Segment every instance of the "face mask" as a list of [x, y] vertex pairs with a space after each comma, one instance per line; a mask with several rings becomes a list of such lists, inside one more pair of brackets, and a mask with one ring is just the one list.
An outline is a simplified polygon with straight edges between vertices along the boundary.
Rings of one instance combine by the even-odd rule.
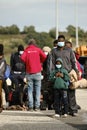
[[63, 66], [60, 64], [55, 66], [58, 68], [61, 68]]
[[24, 51], [19, 51], [19, 54], [22, 55]]
[[60, 47], [63, 47], [65, 44], [65, 42], [59, 42], [56, 44]]
[[48, 56], [48, 52], [44, 52], [46, 56], [47, 54]]

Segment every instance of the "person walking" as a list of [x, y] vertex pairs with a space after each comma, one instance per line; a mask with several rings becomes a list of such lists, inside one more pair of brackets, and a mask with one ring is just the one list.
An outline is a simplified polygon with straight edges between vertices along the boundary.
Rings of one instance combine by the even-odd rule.
[[28, 106], [30, 111], [33, 111], [35, 108], [35, 112], [36, 111], [40, 109], [40, 102], [41, 86], [41, 78], [42, 64], [45, 60], [46, 59], [46, 55], [44, 53], [37, 45], [35, 40], [34, 39], [30, 39], [28, 43], [28, 47], [24, 50], [24, 52], [21, 56], [21, 58], [24, 62], [26, 65], [26, 75], [28, 82], [28, 94], [29, 106]]

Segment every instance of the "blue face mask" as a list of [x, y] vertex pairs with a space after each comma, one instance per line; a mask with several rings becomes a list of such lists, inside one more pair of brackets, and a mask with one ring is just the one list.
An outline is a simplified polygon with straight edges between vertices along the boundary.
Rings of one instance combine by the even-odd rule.
[[61, 68], [63, 66], [61, 64], [57, 65], [59, 64], [56, 65], [57, 68]]
[[56, 44], [60, 47], [63, 47], [65, 44], [65, 42], [59, 42]]

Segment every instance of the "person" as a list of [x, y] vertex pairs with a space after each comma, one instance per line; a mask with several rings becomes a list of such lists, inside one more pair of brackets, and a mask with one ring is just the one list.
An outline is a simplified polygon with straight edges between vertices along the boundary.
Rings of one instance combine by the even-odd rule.
[[[55, 68], [55, 65], [56, 59], [60, 57], [63, 61], [63, 65], [64, 67], [68, 72], [69, 74], [73, 68], [77, 74], [78, 76], [78, 71], [76, 67], [76, 63], [74, 54], [72, 50], [73, 49], [67, 48], [65, 46], [65, 36], [63, 35], [59, 35], [58, 38], [57, 48], [53, 49], [52, 54], [52, 58], [53, 68]], [[76, 105], [75, 90], [68, 89], [68, 94], [69, 108], [70, 115], [74, 116], [77, 115], [78, 110]]]
[[43, 77], [42, 82], [41, 92], [43, 96], [43, 102], [42, 100], [40, 107], [41, 105], [41, 109], [44, 109], [42, 108], [46, 109], [49, 105], [49, 100], [48, 102], [49, 97], [48, 94], [49, 96], [48, 89], [48, 80], [49, 76], [48, 71], [48, 64], [47, 63], [49, 55], [50, 55], [51, 49], [49, 46], [44, 46], [42, 49], [45, 54], [47, 55], [46, 59], [43, 64], [43, 68], [42, 73]]
[[56, 61], [56, 66], [55, 64], [56, 68], [50, 73], [50, 75], [49, 79], [54, 82], [54, 86], [53, 84], [54, 90], [54, 105], [55, 113], [55, 117], [60, 117], [61, 115], [61, 109], [62, 105], [61, 107], [62, 103], [64, 106], [64, 117], [67, 117], [68, 111], [68, 98], [67, 94], [68, 84], [70, 77], [69, 79], [69, 75], [66, 69], [63, 68], [63, 62], [61, 58], [57, 58]]
[[28, 82], [27, 80], [28, 84], [28, 96], [29, 104], [28, 106], [30, 111], [33, 111], [35, 108], [35, 111], [40, 110], [40, 103], [41, 87], [41, 78], [42, 64], [45, 60], [46, 59], [46, 55], [44, 53], [37, 45], [35, 40], [34, 39], [30, 39], [28, 43], [28, 47], [24, 50], [24, 52], [21, 56], [21, 58], [24, 62], [26, 65], [26, 75]]
[[4, 75], [6, 67], [6, 60], [4, 58], [4, 48], [3, 44], [0, 44], [0, 112], [2, 112], [3, 108], [2, 107], [3, 103], [2, 102], [2, 89], [4, 77]]
[[24, 46], [20, 44], [18, 47], [18, 51], [12, 54], [10, 59], [11, 73], [10, 77], [12, 81], [12, 82], [15, 86], [15, 94], [17, 94], [16, 98], [17, 97], [18, 97], [17, 102], [15, 98], [12, 105], [14, 104], [15, 105], [21, 105], [19, 106], [24, 107], [23, 96], [23, 91], [25, 83], [24, 84], [25, 72], [25, 67], [26, 69], [25, 64], [21, 59], [22, 58], [20, 58], [24, 51]]

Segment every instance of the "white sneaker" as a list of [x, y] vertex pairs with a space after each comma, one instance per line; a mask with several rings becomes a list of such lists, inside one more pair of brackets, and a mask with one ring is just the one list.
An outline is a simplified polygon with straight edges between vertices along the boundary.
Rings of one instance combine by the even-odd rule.
[[54, 117], [58, 117], [59, 119], [60, 115], [59, 114], [55, 114]]
[[65, 118], [69, 115], [65, 114], [64, 114], [63, 118], [64, 116]]

